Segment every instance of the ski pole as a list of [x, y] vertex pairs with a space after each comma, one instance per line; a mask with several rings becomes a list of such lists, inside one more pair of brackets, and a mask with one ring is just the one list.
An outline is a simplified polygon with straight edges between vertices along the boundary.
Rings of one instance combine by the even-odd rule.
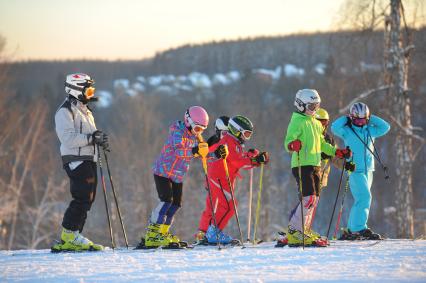
[[339, 230], [341, 218], [343, 210], [345, 197], [349, 188], [349, 179], [350, 171], [347, 171], [347, 176], [344, 193], [343, 192], [342, 200], [338, 216], [335, 229], [333, 236], [333, 239], [336, 240], [338, 231]]
[[330, 220], [327, 232], [327, 239], [329, 236], [330, 229], [331, 227], [333, 218], [339, 195], [341, 187], [342, 180], [345, 169], [346, 163], [346, 159], [344, 159], [342, 171], [340, 177], [339, 186], [338, 184], [338, 189], [334, 205], [332, 214]]
[[302, 227], [302, 245], [304, 251], [305, 243], [305, 228], [303, 208], [303, 199], [302, 180], [301, 171], [300, 154], [298, 150], [297, 155], [298, 166], [299, 184], [299, 195], [301, 211]]
[[108, 202], [107, 197], [106, 186], [104, 177], [103, 172], [101, 158], [100, 152], [99, 145], [97, 145], [98, 156], [98, 160], [100, 171], [101, 178], [103, 191], [105, 204], [106, 212], [109, 228], [110, 235], [112, 247], [114, 250], [115, 246], [113, 234], [111, 223], [111, 221], [108, 208]]
[[[218, 227], [215, 213], [216, 211], [215, 207], [213, 205], [213, 200], [210, 186], [208, 177], [207, 162], [205, 154], [203, 157], [203, 155], [201, 156], [202, 160], [202, 164], [204, 171], [205, 175], [205, 179], [208, 193], [210, 205], [212, 210], [212, 216], [215, 228], [217, 244], [218, 250], [221, 250], [220, 242], [219, 237], [219, 229]], [[203, 136], [199, 135], [197, 137], [200, 143], [204, 142]]]
[[[383, 170], [385, 175], [385, 179], [389, 179], [388, 168], [388, 167], [383, 164], [381, 160], [380, 156], [378, 152], [372, 137], [367, 127], [368, 136], [369, 136], [372, 143], [375, 154], [373, 154], [376, 158], [376, 159], [379, 163], [381, 165], [382, 169]], [[371, 150], [370, 151], [371, 153]]]
[[247, 227], [247, 241], [250, 242], [251, 226], [251, 215], [252, 205], [252, 201], [253, 193], [252, 195], [253, 187], [253, 168], [250, 169], [249, 189], [248, 210]]
[[[385, 175], [385, 179], [389, 179], [388, 170], [387, 166], [385, 166], [382, 162], [374, 144], [374, 142], [368, 129], [367, 127], [368, 136], [367, 139], [367, 143], [356, 133], [351, 124], [349, 127], [352, 131], [365, 147], [374, 157], [378, 163], [379, 163], [383, 170]], [[370, 137], [373, 147], [375, 152], [374, 152], [369, 148], [368, 143], [368, 137]]]
[[243, 248], [245, 248], [243, 238], [243, 236], [239, 220], [238, 212], [235, 200], [234, 192], [233, 187], [230, 180], [229, 172], [226, 159], [227, 158], [223, 159], [223, 164], [225, 171], [228, 184], [228, 185], [230, 189], [232, 201], [235, 213], [237, 224], [239, 230], [242, 247]]
[[261, 201], [261, 196], [263, 185], [263, 177], [264, 167], [264, 163], [261, 163], [261, 167], [259, 183], [259, 189], [258, 194], [256, 211], [255, 222], [253, 240], [253, 244], [257, 243], [256, 242], [256, 235], [258, 224], [259, 217], [260, 213]]
[[127, 249], [129, 248], [128, 241], [124, 225], [120, 210], [118, 202], [118, 198], [117, 198], [115, 189], [112, 178], [109, 165], [108, 158], [105, 150], [103, 150], [105, 161], [105, 162], [107, 166], [107, 170], [109, 177], [110, 182], [116, 206], [116, 207], [121, 225]]

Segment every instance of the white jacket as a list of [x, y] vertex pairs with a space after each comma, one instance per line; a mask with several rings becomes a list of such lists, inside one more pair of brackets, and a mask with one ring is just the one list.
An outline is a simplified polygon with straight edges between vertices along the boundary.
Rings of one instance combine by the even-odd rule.
[[64, 165], [74, 161], [83, 161], [87, 160], [97, 162], [97, 151], [96, 147], [92, 142], [92, 133], [97, 130], [92, 112], [86, 105], [75, 99], [66, 98], [55, 114], [55, 129], [58, 137], [61, 143], [60, 148], [62, 159]]

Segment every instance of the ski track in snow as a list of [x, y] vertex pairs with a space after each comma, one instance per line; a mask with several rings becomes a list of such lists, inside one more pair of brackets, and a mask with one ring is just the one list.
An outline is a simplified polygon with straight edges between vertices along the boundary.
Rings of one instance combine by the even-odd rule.
[[264, 243], [254, 246], [249, 245], [245, 250], [238, 247], [228, 248], [218, 251], [216, 247], [196, 247], [191, 250], [145, 250], [141, 251], [121, 249], [115, 251], [53, 254], [48, 250], [0, 251], [0, 282], [150, 282], [154, 281], [167, 282], [284, 282], [288, 281], [305, 282], [426, 282], [426, 240], [388, 240], [379, 242], [369, 241], [356, 242], [334, 241], [326, 248], [298, 248], [274, 248], [274, 242]]

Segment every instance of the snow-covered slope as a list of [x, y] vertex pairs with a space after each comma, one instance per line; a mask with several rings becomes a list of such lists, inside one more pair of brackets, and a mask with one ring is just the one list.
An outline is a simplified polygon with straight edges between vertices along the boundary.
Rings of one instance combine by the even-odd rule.
[[214, 247], [196, 247], [191, 250], [151, 250], [137, 251], [124, 249], [94, 253], [82, 253], [52, 254], [47, 250], [0, 251], [0, 282], [142, 282], [162, 281], [166, 282], [333, 282], [426, 282], [426, 241], [422, 240], [413, 241], [407, 240], [388, 240], [379, 242], [370, 241], [360, 242], [332, 242], [331, 246], [326, 248], [273, 248], [274, 243], [265, 243], [255, 246], [248, 246], [245, 250], [238, 247], [224, 249], [219, 251]]

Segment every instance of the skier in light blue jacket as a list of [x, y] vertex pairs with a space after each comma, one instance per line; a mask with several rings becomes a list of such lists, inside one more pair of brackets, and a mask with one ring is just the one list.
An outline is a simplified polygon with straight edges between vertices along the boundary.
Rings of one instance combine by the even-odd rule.
[[334, 135], [343, 139], [345, 146], [349, 146], [353, 153], [353, 161], [356, 166], [355, 171], [350, 175], [349, 184], [354, 199], [354, 203], [351, 209], [348, 222], [348, 230], [342, 235], [341, 240], [347, 240], [372, 239], [381, 239], [380, 235], [371, 231], [367, 226], [368, 219], [371, 202], [371, 193], [370, 191], [373, 179], [373, 173], [375, 169], [374, 162], [374, 142], [375, 138], [385, 135], [390, 129], [390, 125], [382, 119], [374, 115], [370, 115], [369, 109], [367, 105], [358, 101], [350, 107], [349, 116], [343, 116], [339, 118], [332, 124], [331, 129]]

